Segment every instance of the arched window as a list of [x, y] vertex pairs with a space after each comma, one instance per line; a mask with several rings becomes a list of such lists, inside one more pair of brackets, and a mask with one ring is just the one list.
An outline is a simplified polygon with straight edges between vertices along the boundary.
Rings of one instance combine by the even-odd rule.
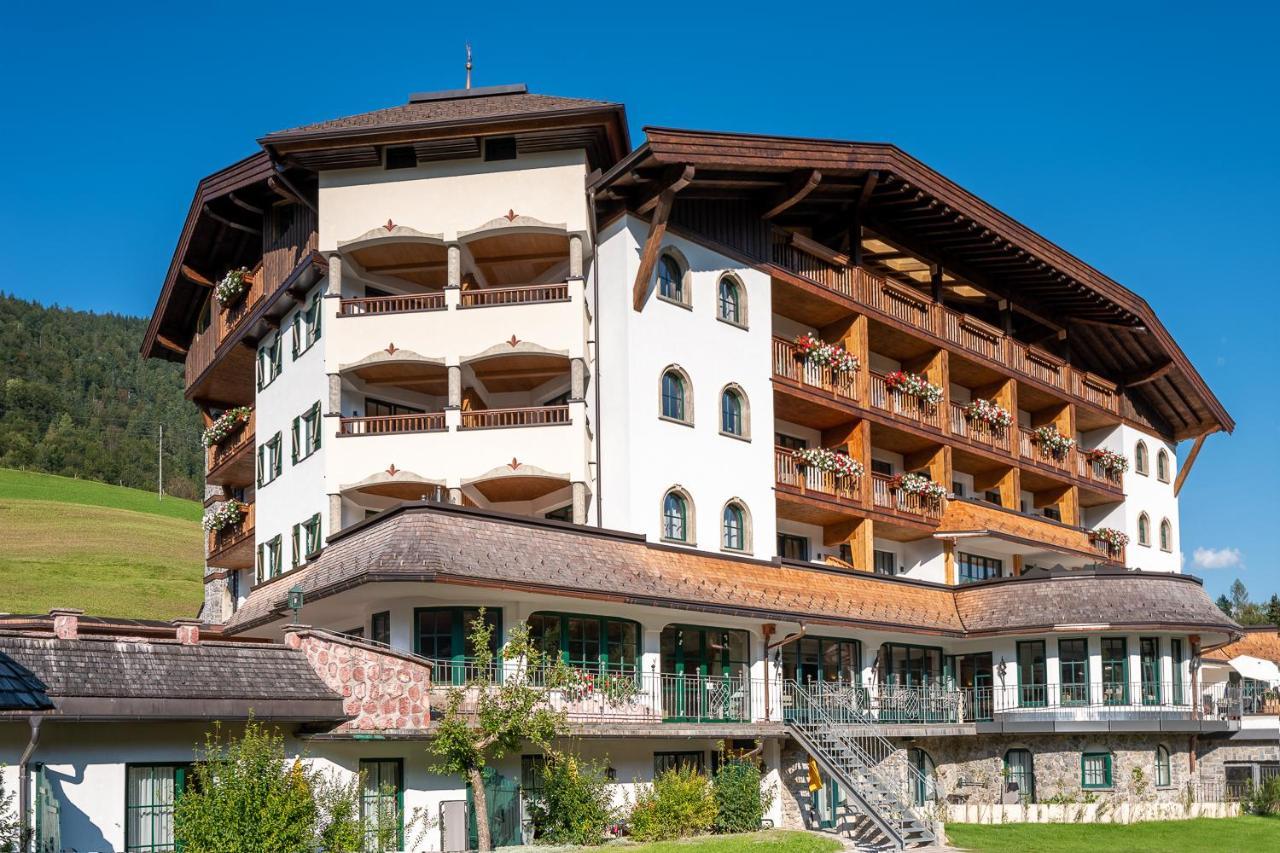
[[1169, 751], [1163, 744], [1156, 747], [1155, 760], [1155, 783], [1157, 788], [1167, 787], [1171, 787], [1171, 767]]
[[748, 551], [750, 547], [750, 518], [744, 504], [737, 500], [732, 500], [725, 505], [722, 516], [722, 546], [724, 550], [739, 551]]
[[684, 373], [677, 368], [669, 367], [664, 371], [661, 381], [661, 415], [666, 418], [687, 423], [692, 423], [692, 407], [690, 397], [689, 383]]
[[1009, 749], [1004, 756], [1004, 774], [1007, 790], [1016, 791], [1024, 804], [1035, 802], [1035, 789], [1034, 760], [1032, 754], [1028, 749]]
[[1172, 533], [1171, 524], [1168, 519], [1163, 519], [1160, 524], [1159, 529], [1159, 546], [1162, 551], [1172, 552]]
[[718, 287], [718, 318], [733, 324], [742, 326], [746, 324], [746, 315], [743, 290], [738, 281], [731, 276], [727, 275], [720, 279]]
[[915, 806], [921, 807], [937, 799], [936, 767], [932, 758], [925, 750], [918, 748], [911, 748], [908, 753], [909, 763], [915, 772], [910, 775], [910, 781]]
[[662, 508], [662, 539], [672, 541], [686, 543], [691, 541], [691, 524], [689, 502], [686, 496], [680, 491], [673, 489], [664, 496]]
[[740, 437], [746, 437], [748, 433], [746, 398], [742, 391], [735, 386], [728, 386], [721, 393], [721, 432], [725, 434]]
[[1149, 547], [1151, 543], [1150, 538], [1150, 520], [1146, 512], [1139, 515], [1138, 524], [1138, 544]]
[[1156, 463], [1156, 471], [1157, 479], [1162, 482], [1169, 482], [1169, 457], [1167, 452], [1163, 449], [1158, 452]]
[[680, 264], [672, 254], [663, 254], [659, 259], [656, 275], [658, 280], [658, 293], [662, 298], [682, 303], [687, 303], [683, 271]]
[[1149, 472], [1148, 461], [1148, 451], [1145, 442], [1139, 441], [1135, 449], [1135, 472], [1140, 475], [1147, 476]]

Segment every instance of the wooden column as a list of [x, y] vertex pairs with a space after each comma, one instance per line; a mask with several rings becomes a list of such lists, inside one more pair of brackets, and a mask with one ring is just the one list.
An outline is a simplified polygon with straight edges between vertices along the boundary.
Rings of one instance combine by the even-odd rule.
[[848, 544], [850, 551], [850, 561], [857, 571], [869, 573], [874, 570], [874, 522], [867, 518], [852, 518], [846, 521], [824, 527], [823, 543], [828, 547]]
[[955, 541], [951, 539], [943, 540], [943, 549], [945, 576], [945, 582], [949, 585], [955, 585], [956, 579]]
[[818, 331], [824, 340], [839, 344], [858, 359], [860, 368], [855, 375], [856, 396], [858, 400], [865, 401], [869, 400], [870, 381], [869, 376], [869, 344], [868, 321], [865, 315], [857, 314], [825, 326]]
[[978, 474], [974, 475], [974, 492], [984, 492], [989, 490], [998, 491], [1000, 496], [1000, 505], [1005, 508], [1016, 510], [1020, 507], [1020, 470], [1014, 466], [1000, 466]]
[[831, 449], [842, 449], [863, 466], [864, 472], [859, 484], [858, 497], [865, 505], [871, 502], [871, 479], [870, 475], [871, 455], [871, 444], [870, 421], [858, 419], [824, 430], [822, 434], [822, 446]]

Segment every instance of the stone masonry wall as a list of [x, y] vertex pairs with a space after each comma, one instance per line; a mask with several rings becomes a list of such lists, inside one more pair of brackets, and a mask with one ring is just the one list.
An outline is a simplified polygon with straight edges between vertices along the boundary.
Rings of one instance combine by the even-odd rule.
[[337, 731], [425, 730], [430, 722], [430, 703], [431, 669], [429, 664], [409, 656], [343, 636], [302, 626], [297, 626], [286, 631], [285, 642], [289, 647], [301, 649], [323, 681], [342, 696], [344, 710], [352, 719], [340, 726]]

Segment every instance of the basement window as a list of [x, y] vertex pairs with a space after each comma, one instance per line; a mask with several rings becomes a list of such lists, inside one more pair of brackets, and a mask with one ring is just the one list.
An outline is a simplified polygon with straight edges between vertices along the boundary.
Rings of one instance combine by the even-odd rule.
[[497, 137], [484, 140], [484, 161], [514, 160], [517, 156], [517, 149], [515, 137]]
[[388, 147], [385, 151], [385, 170], [413, 168], [417, 166], [417, 157], [413, 146], [398, 146], [396, 147]]

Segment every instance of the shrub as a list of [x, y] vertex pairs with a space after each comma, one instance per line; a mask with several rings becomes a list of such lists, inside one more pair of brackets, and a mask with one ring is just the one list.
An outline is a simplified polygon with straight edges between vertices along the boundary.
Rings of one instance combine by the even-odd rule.
[[711, 829], [717, 816], [717, 804], [710, 780], [693, 766], [682, 765], [665, 771], [656, 777], [652, 785], [639, 787], [630, 821], [631, 835], [641, 841], [667, 840], [702, 833]]
[[1280, 776], [1273, 776], [1260, 785], [1251, 789], [1248, 802], [1248, 810], [1254, 814], [1264, 816], [1280, 814]]
[[535, 836], [539, 842], [551, 844], [594, 845], [604, 842], [607, 828], [614, 822], [615, 813], [610, 782], [604, 765], [596, 762], [584, 763], [574, 755], [549, 755], [542, 769], [542, 789], [528, 804], [535, 828]]
[[772, 802], [772, 792], [762, 791], [760, 768], [752, 761], [731, 761], [723, 763], [713, 779], [713, 787], [717, 810], [714, 827], [717, 832], [728, 833], [753, 832], [760, 830], [764, 813]]

